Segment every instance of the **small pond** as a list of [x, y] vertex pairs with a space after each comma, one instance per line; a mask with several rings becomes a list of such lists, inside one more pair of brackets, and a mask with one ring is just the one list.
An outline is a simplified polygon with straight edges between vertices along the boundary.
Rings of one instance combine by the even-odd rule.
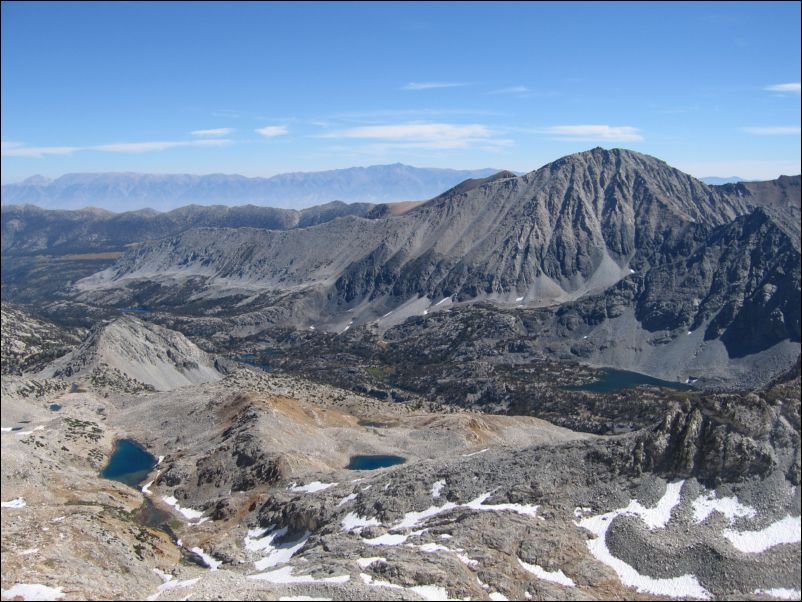
[[157, 459], [133, 440], [123, 439], [118, 441], [107, 465], [100, 474], [101, 477], [121, 482], [135, 488], [148, 474], [157, 463]]
[[577, 390], [604, 393], [623, 389], [634, 388], [641, 385], [649, 385], [674, 389], [677, 390], [689, 390], [694, 388], [686, 384], [672, 381], [667, 381], [659, 379], [643, 374], [635, 372], [612, 369], [602, 369], [602, 373], [598, 381], [585, 384], [564, 386], [563, 389], [568, 390]]
[[406, 462], [405, 458], [394, 455], [355, 455], [350, 458], [350, 462], [346, 468], [352, 470], [370, 470], [402, 464]]
[[62, 408], [61, 404], [55, 403], [50, 403], [48, 407], [49, 407], [50, 410], [55, 412], [60, 411], [61, 407]]

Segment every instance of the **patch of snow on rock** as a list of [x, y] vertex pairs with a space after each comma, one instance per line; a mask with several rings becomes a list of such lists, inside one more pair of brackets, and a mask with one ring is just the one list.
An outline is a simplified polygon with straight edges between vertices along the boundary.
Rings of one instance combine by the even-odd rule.
[[352, 493], [342, 499], [337, 503], [337, 507], [339, 507], [344, 505], [357, 498], [357, 494], [353, 493]]
[[342, 530], [348, 532], [366, 527], [375, 526], [379, 526], [381, 523], [375, 518], [369, 518], [360, 516], [354, 512], [350, 512], [342, 520]]
[[756, 513], [754, 508], [740, 504], [737, 497], [729, 497], [717, 498], [714, 491], [710, 491], [705, 495], [701, 495], [692, 502], [695, 523], [700, 523], [704, 521], [714, 512], [719, 512], [729, 520], [730, 524], [734, 523], [736, 518], [741, 517], [754, 517]]
[[2, 595], [3, 599], [12, 599], [21, 598], [26, 601], [53, 601], [62, 599], [66, 595], [62, 592], [61, 587], [52, 587], [39, 584], [28, 584], [21, 583], [13, 585], [9, 590], [2, 590]]
[[756, 531], [739, 531], [726, 528], [722, 533], [732, 544], [735, 548], [745, 553], [759, 553], [778, 545], [796, 543], [800, 542], [802, 529], [802, 522], [799, 516], [795, 517], [788, 515], [786, 517], [773, 523], [764, 529]]
[[[173, 507], [187, 519], [190, 520], [196, 520], [202, 518], [203, 512], [186, 507], [182, 507], [174, 496], [161, 497], [165, 503]], [[150, 483], [145, 487], [149, 487]]]
[[189, 550], [201, 557], [211, 571], [216, 571], [222, 563], [221, 561], [217, 560], [199, 547], [194, 547]]
[[575, 582], [564, 574], [562, 570], [552, 571], [547, 571], [540, 566], [535, 564], [530, 564], [518, 559], [519, 564], [528, 572], [543, 580], [559, 584], [571, 588], [575, 587]]
[[0, 507], [5, 508], [22, 508], [26, 506], [26, 503], [23, 497], [19, 497], [6, 502], [0, 502]]
[[294, 492], [315, 493], [324, 490], [337, 485], [337, 483], [324, 483], [315, 481], [308, 484], [299, 486], [294, 484], [287, 489]]
[[267, 581], [271, 583], [282, 584], [330, 583], [344, 583], [349, 581], [350, 575], [342, 575], [317, 579], [309, 575], [293, 575], [294, 566], [286, 566], [272, 571], [250, 575], [250, 579]]
[[802, 597], [802, 591], [788, 588], [772, 588], [770, 589], [757, 589], [752, 593], [759, 595], [765, 595], [776, 598], [786, 600], [800, 600]]

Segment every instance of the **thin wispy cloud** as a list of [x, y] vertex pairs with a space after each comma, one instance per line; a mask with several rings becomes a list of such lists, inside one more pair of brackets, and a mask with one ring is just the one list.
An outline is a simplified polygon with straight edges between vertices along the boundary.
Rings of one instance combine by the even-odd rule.
[[799, 126], [771, 126], [767, 127], [745, 127], [740, 129], [746, 133], [757, 135], [766, 135], [770, 136], [777, 135], [800, 135], [801, 131], [802, 131]]
[[566, 141], [609, 142], [629, 142], [640, 141], [644, 139], [639, 129], [631, 126], [589, 125], [560, 125], [535, 129], [534, 133], [549, 135], [557, 140]]
[[7, 157], [40, 157], [56, 155], [57, 156], [63, 156], [70, 155], [81, 149], [79, 147], [59, 146], [41, 147], [28, 147], [22, 143], [9, 141], [0, 143], [0, 156]]
[[513, 141], [497, 138], [497, 132], [482, 124], [416, 123], [403, 123], [366, 126], [340, 130], [323, 134], [318, 137], [325, 138], [370, 140], [383, 141], [383, 147], [405, 148], [450, 149], [476, 147], [486, 147], [509, 146]]
[[765, 90], [773, 92], [784, 93], [790, 93], [799, 95], [802, 90], [802, 84], [799, 82], [794, 82], [790, 83], [787, 83], [771, 85], [766, 87]]
[[267, 126], [262, 128], [256, 129], [254, 131], [264, 137], [269, 138], [288, 134], [288, 130], [286, 126]]
[[2, 144], [2, 157], [28, 157], [39, 158], [54, 155], [68, 156], [80, 151], [89, 151], [119, 153], [140, 153], [165, 150], [180, 147], [203, 147], [228, 145], [232, 141], [223, 139], [212, 139], [208, 140], [170, 141], [153, 141], [129, 143], [116, 143], [86, 146], [28, 146], [22, 143], [11, 142]]
[[530, 92], [529, 88], [520, 84], [519, 86], [515, 86], [498, 89], [490, 91], [488, 94], [497, 95], [505, 95], [522, 94], [526, 94]]
[[403, 90], [414, 91], [449, 88], [462, 87], [471, 85], [470, 83], [464, 82], [411, 82], [400, 88]]
[[210, 137], [225, 136], [233, 132], [233, 128], [217, 128], [215, 129], [195, 130], [191, 132], [190, 131], [191, 135], [201, 137]]

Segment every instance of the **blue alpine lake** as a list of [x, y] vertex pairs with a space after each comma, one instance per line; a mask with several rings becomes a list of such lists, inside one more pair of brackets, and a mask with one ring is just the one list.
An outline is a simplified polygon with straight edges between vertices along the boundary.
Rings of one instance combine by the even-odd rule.
[[346, 468], [352, 470], [374, 470], [380, 468], [402, 464], [406, 462], [405, 458], [394, 455], [355, 455], [350, 458], [350, 462]]
[[121, 482], [135, 488], [147, 475], [156, 464], [158, 460], [133, 440], [123, 439], [118, 441], [107, 465], [100, 474], [101, 477]]
[[640, 373], [606, 368], [601, 371], [602, 373], [599, 380], [590, 383], [575, 385], [569, 385], [562, 388], [566, 390], [575, 390], [588, 391], [602, 393], [625, 389], [634, 388], [641, 385], [649, 385], [680, 390], [689, 390], [694, 388], [686, 384], [672, 381], [667, 381], [659, 379]]

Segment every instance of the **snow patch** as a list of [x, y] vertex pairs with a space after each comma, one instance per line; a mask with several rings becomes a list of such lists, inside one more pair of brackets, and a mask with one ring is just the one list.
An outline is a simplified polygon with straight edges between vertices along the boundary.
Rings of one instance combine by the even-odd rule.
[[174, 496], [161, 497], [165, 503], [172, 507], [190, 521], [199, 519], [203, 516], [203, 511], [193, 510], [195, 509], [180, 506], [177, 500]]
[[461, 455], [464, 457], [471, 457], [485, 452], [488, 451], [488, 448], [486, 448], [478, 451]]
[[692, 503], [695, 523], [700, 523], [704, 521], [714, 512], [718, 512], [724, 515], [732, 525], [737, 517], [753, 517], [757, 514], [754, 508], [740, 504], [737, 497], [730, 497], [716, 498], [715, 491], [710, 491], [706, 495], [702, 495], [696, 498]]
[[402, 544], [409, 538], [420, 535], [428, 529], [422, 529], [406, 534], [394, 534], [388, 533], [378, 537], [370, 539], [362, 539], [362, 542], [367, 545], [376, 546], [394, 546]]
[[272, 571], [250, 575], [249, 579], [261, 580], [279, 584], [295, 584], [318, 583], [344, 583], [349, 581], [350, 575], [343, 575], [318, 579], [315, 578], [310, 575], [293, 575], [294, 566], [286, 566], [279, 569]]
[[39, 584], [28, 584], [20, 583], [13, 586], [7, 590], [2, 590], [1, 594], [4, 599], [14, 599], [20, 597], [26, 601], [53, 601], [61, 599], [65, 596], [60, 587], [52, 587]]
[[251, 552], [260, 552], [264, 557], [254, 562], [256, 570], [262, 570], [288, 562], [307, 542], [311, 534], [307, 530], [299, 539], [279, 544], [274, 542], [287, 534], [287, 527], [268, 532], [268, 529], [250, 530], [244, 541], [246, 549]]
[[795, 517], [788, 515], [786, 517], [773, 523], [764, 529], [756, 531], [738, 531], [730, 529], [726, 529], [721, 532], [732, 544], [735, 548], [745, 553], [759, 553], [778, 545], [783, 544], [797, 543], [801, 541], [802, 523], [799, 516]]
[[22, 508], [27, 505], [23, 497], [19, 497], [6, 502], [0, 502], [0, 507], [5, 508]]
[[402, 587], [402, 586], [385, 581], [381, 580], [376, 580], [370, 575], [365, 573], [361, 573], [360, 576], [361, 580], [367, 585], [375, 587], [383, 587], [395, 589], [406, 589]]
[[199, 547], [194, 547], [189, 550], [201, 557], [211, 571], [216, 571], [222, 563], [221, 561], [217, 560], [213, 557], [205, 552]]
[[357, 494], [353, 493], [352, 493], [342, 499], [338, 502], [336, 506], [339, 507], [344, 505], [357, 498]]
[[427, 553], [434, 553], [439, 551], [443, 551], [450, 552], [450, 549], [442, 545], [432, 542], [424, 544], [417, 546], [422, 552]]
[[431, 492], [431, 496], [435, 498], [439, 498], [442, 490], [446, 483], [446, 480], [438, 480], [432, 485]]
[[44, 428], [43, 424], [38, 426], [29, 431], [19, 431], [14, 434], [19, 437], [26, 436], [31, 434], [34, 432], [45, 429]]
[[432, 506], [420, 512], [407, 512], [404, 516], [393, 528], [393, 530], [398, 530], [406, 528], [413, 528], [432, 517], [448, 511], [457, 507], [457, 505], [451, 502], [447, 502], [442, 506]]
[[443, 587], [431, 585], [421, 585], [408, 588], [411, 591], [417, 594], [425, 600], [432, 601], [445, 601], [449, 600], [447, 590]]
[[354, 512], [350, 512], [341, 521], [343, 531], [348, 532], [366, 527], [375, 526], [379, 526], [381, 523], [375, 518], [369, 518], [360, 516]]
[[308, 484], [299, 486], [294, 483], [287, 489], [294, 492], [313, 493], [325, 490], [329, 488], [337, 485], [339, 483], [324, 483], [315, 481]]
[[386, 557], [376, 557], [358, 558], [356, 561], [359, 566], [363, 569], [367, 568], [373, 564], [379, 562], [386, 562]]
[[511, 503], [507, 503], [492, 505], [485, 505], [484, 501], [490, 497], [492, 493], [488, 492], [465, 504], [463, 506], [475, 511], [483, 511], [504, 512], [508, 511], [518, 513], [524, 515], [535, 517], [540, 506], [534, 505]]
[[552, 571], [547, 571], [540, 566], [535, 564], [530, 564], [518, 559], [519, 564], [528, 572], [543, 580], [559, 584], [571, 588], [575, 587], [575, 582], [564, 574], [562, 570]]
[[196, 584], [201, 578], [195, 578], [187, 580], [178, 581], [174, 581], [171, 576], [159, 571], [157, 574], [166, 582], [159, 586], [156, 593], [146, 598], [149, 601], [155, 601], [163, 592], [175, 589], [190, 587]]
[[759, 595], [767, 595], [776, 598], [786, 600], [800, 600], [802, 597], [802, 591], [793, 589], [783, 588], [773, 588], [769, 589], [757, 589], [752, 593]]

